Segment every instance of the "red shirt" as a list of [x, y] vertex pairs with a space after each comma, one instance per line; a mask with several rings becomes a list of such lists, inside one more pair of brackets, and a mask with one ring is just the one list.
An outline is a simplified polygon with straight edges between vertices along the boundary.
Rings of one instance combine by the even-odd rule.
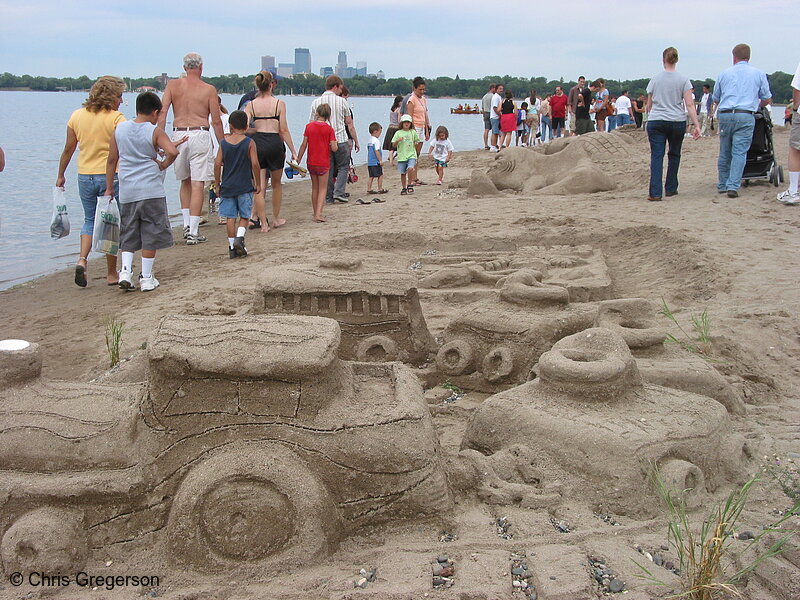
[[560, 96], [556, 95], [552, 95], [550, 98], [551, 111], [552, 117], [557, 118], [566, 118], [566, 108], [568, 100], [568, 97], [565, 93]]
[[328, 123], [321, 121], [314, 121], [307, 124], [305, 128], [304, 135], [308, 140], [308, 145], [307, 166], [330, 167], [330, 142], [336, 141], [334, 129]]

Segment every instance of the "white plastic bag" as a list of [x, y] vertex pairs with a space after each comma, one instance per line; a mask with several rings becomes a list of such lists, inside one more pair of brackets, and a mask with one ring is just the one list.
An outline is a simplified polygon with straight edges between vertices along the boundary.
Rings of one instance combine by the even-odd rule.
[[56, 240], [66, 236], [70, 233], [70, 225], [68, 215], [66, 197], [64, 188], [58, 187], [53, 187], [53, 209], [50, 227], [51, 238]]
[[116, 200], [111, 196], [103, 196], [97, 198], [97, 205], [94, 225], [92, 250], [111, 255], [117, 255], [119, 247], [120, 227], [120, 215]]

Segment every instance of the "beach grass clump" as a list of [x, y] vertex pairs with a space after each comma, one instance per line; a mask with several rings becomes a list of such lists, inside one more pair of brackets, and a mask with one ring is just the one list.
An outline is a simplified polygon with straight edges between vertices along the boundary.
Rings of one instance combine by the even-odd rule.
[[105, 341], [111, 368], [115, 367], [120, 361], [120, 351], [123, 329], [123, 322], [114, 316], [108, 316], [104, 318], [105, 334]]
[[711, 318], [706, 307], [700, 315], [694, 314], [691, 315], [691, 322], [694, 335], [689, 334], [684, 327], [680, 324], [664, 298], [662, 296], [662, 310], [658, 313], [672, 321], [682, 334], [682, 338], [679, 338], [667, 332], [667, 342], [676, 344], [689, 351], [701, 354], [709, 354], [711, 351]]
[[[682, 580], [682, 590], [668, 597], [692, 600], [720, 600], [724, 598], [741, 597], [737, 586], [764, 561], [781, 554], [787, 541], [797, 532], [781, 527], [790, 517], [800, 514], [800, 500], [777, 521], [754, 535], [739, 538], [749, 541], [743, 550], [732, 555], [731, 548], [752, 488], [759, 480], [754, 476], [742, 486], [730, 493], [726, 499], [715, 504], [699, 526], [692, 523], [682, 493], [668, 488], [658, 470], [654, 469], [654, 485], [667, 511], [668, 517], [668, 539], [679, 560], [679, 573]], [[642, 573], [638, 576], [651, 584], [666, 586], [672, 585], [661, 580], [647, 567], [634, 561]], [[765, 549], [760, 543], [764, 536], [778, 533], [782, 536]]]

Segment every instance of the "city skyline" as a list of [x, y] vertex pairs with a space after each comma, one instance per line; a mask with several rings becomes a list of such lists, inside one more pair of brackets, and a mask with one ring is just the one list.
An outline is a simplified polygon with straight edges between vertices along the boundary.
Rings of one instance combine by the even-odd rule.
[[[702, 10], [687, 0], [666, 0], [654, 18], [635, 0], [619, 0], [614, 13], [626, 18], [605, 20], [601, 34], [575, 34], [569, 20], [578, 15], [592, 15], [597, 5], [584, 0], [573, 0], [568, 6], [547, 4], [538, 7], [529, 27], [507, 28], [500, 36], [489, 24], [502, 13], [481, 5], [445, 0], [433, 4], [415, 0], [400, 7], [361, 0], [345, 0], [342, 11], [325, 15], [309, 0], [298, 0], [290, 6], [266, 6], [255, 0], [233, 0], [223, 9], [208, 0], [194, 0], [190, 10], [182, 3], [165, 3], [150, 13], [130, 4], [103, 5], [89, 0], [74, 0], [70, 3], [34, 0], [24, 4], [0, 0], [4, 17], [0, 22], [0, 72], [46, 76], [96, 76], [119, 73], [137, 77], [161, 72], [180, 74], [182, 56], [192, 50], [204, 56], [204, 73], [210, 76], [238, 73], [249, 74], [260, 66], [259, 57], [274, 53], [282, 64], [293, 64], [292, 49], [305, 45], [311, 52], [310, 70], [317, 75], [321, 67], [335, 67], [338, 52], [345, 49], [354, 64], [363, 59], [374, 73], [378, 67], [390, 76], [423, 77], [543, 76], [549, 79], [573, 79], [579, 75], [621, 80], [650, 77], [661, 69], [661, 51], [672, 44], [680, 51], [679, 70], [691, 78], [715, 77], [731, 64], [730, 48], [743, 41], [753, 46], [753, 64], [766, 72], [795, 71], [800, 42], [791, 18], [796, 3], [788, 0], [762, 0], [755, 12], [752, 3], [741, 0], [707, 0]], [[503, 14], [526, 14], [530, 6], [520, 0], [509, 0], [503, 6]], [[250, 24], [256, 22], [278, 23], [280, 27], [270, 28], [269, 44]], [[113, 32], [113, 43], [100, 42], [97, 32]], [[552, 23], [554, 27], [536, 27], [534, 23]], [[413, 16], [413, 27], [400, 26]]]
[[[280, 77], [292, 77], [299, 74], [314, 74], [310, 48], [294, 48], [295, 63], [276, 63], [275, 55], [261, 55], [261, 70], [269, 71]], [[334, 74], [338, 75], [344, 79], [348, 79], [357, 76], [368, 76], [380, 79], [385, 79], [385, 74], [381, 69], [374, 73], [367, 73], [367, 61], [357, 61], [355, 67], [349, 67], [346, 49], [337, 52], [337, 61], [334, 66], [324, 66], [319, 68], [319, 76], [324, 77]]]

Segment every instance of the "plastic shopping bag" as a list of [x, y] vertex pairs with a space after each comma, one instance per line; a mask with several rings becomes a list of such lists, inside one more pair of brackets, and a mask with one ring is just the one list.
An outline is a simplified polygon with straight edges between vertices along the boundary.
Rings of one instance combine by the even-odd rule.
[[93, 234], [93, 250], [99, 252], [112, 255], [117, 255], [119, 247], [120, 227], [120, 215], [116, 200], [111, 196], [103, 196], [97, 198], [97, 206], [95, 214], [95, 218]]
[[56, 240], [66, 236], [70, 233], [70, 225], [68, 217], [66, 197], [64, 188], [54, 187], [53, 192], [53, 209], [50, 227], [51, 238]]

